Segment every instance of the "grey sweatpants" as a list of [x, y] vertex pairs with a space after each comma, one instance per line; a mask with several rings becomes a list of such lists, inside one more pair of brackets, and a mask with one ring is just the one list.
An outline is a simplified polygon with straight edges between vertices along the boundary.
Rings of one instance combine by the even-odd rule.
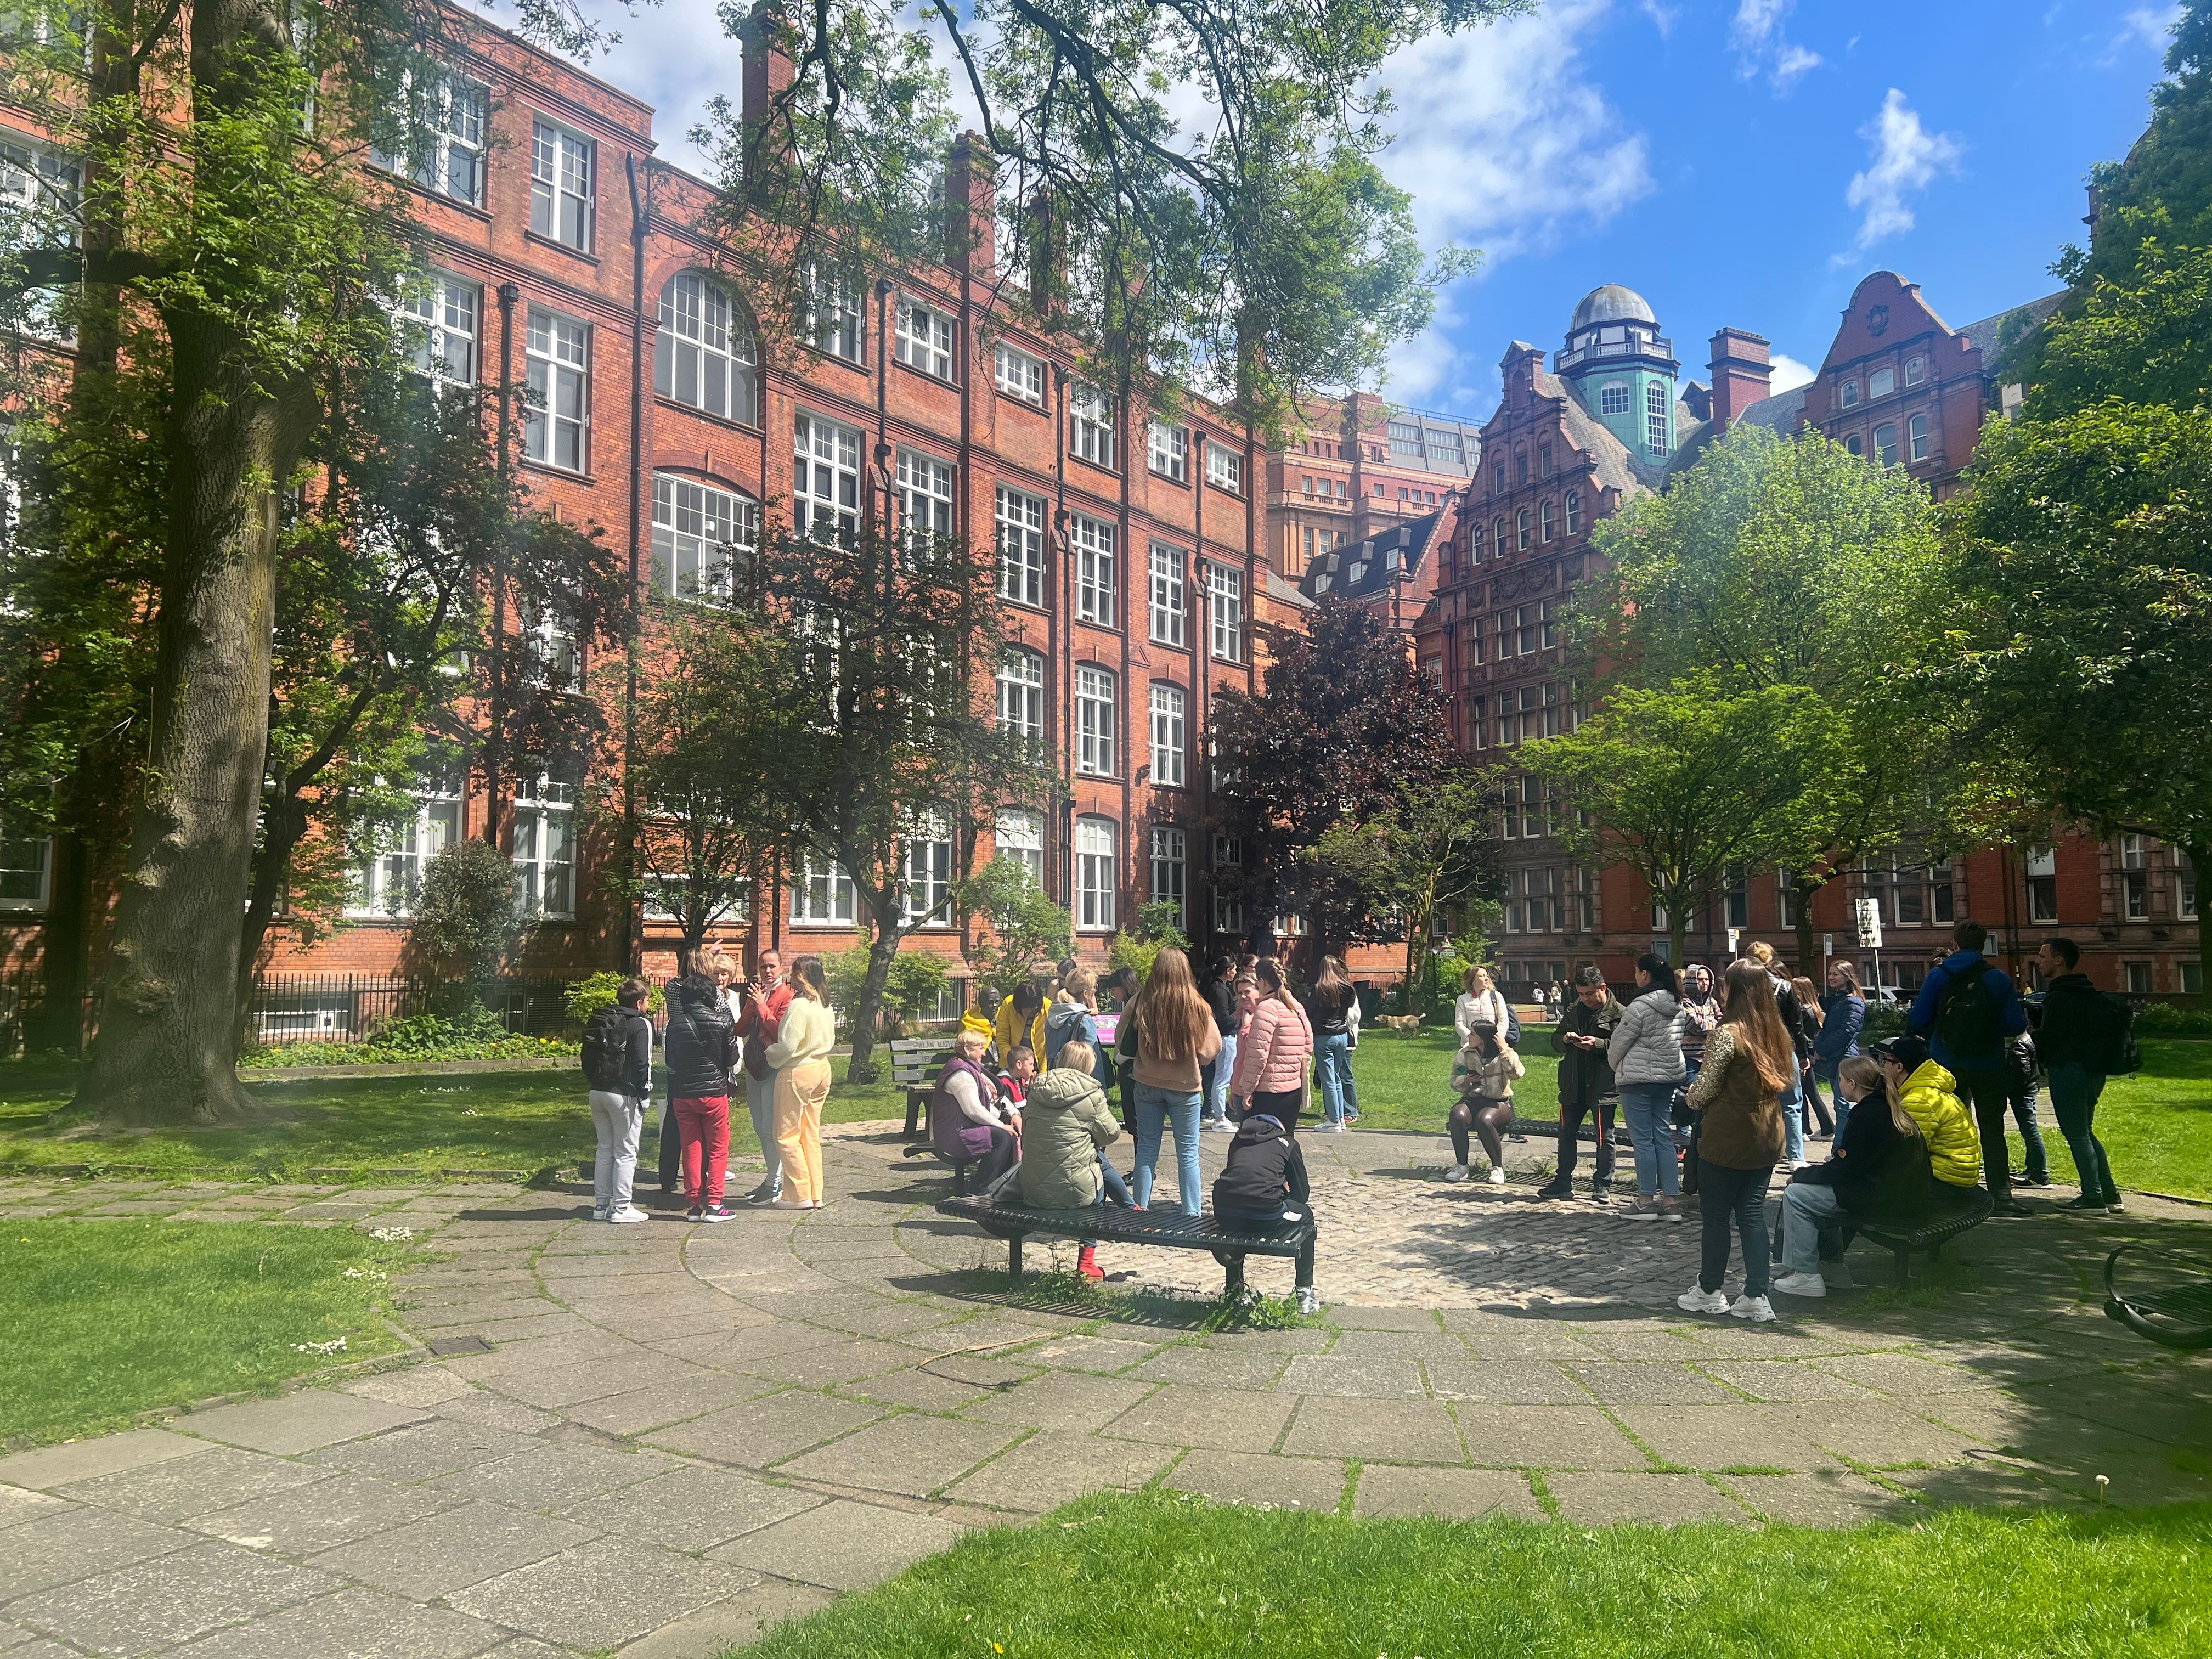
[[774, 1103], [778, 1070], [770, 1067], [763, 1079], [755, 1079], [749, 1069], [744, 1073], [747, 1102], [755, 1135], [760, 1143], [766, 1165], [763, 1183], [771, 1198], [780, 1196], [783, 1183], [780, 1146], [776, 1137]]

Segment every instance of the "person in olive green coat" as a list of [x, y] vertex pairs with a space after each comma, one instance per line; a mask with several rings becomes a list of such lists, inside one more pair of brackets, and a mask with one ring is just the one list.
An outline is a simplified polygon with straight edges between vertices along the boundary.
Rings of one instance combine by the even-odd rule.
[[1024, 1104], [1022, 1159], [1019, 1168], [1020, 1202], [1034, 1209], [1068, 1209], [1098, 1203], [1104, 1178], [1100, 1152], [1121, 1137], [1121, 1127], [1080, 1055], [1062, 1058], [1030, 1088]]

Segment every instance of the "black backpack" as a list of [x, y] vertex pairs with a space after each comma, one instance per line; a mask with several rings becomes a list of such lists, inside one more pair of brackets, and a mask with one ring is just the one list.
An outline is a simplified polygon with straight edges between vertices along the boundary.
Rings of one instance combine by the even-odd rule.
[[2100, 1034], [2105, 1075], [2130, 1075], [2141, 1070], [2142, 1059], [2135, 1029], [2135, 1010], [2120, 994], [2109, 993], [2100, 995], [2106, 1017]]
[[1952, 977], [1942, 1001], [1936, 1023], [1936, 1032], [1954, 1060], [1985, 1056], [2003, 1050], [2005, 1038], [1996, 999], [1987, 981], [1991, 965], [1985, 960], [1978, 960]]
[[1505, 1046], [1518, 1051], [1522, 1046], [1522, 1035], [1521, 1023], [1516, 1012], [1508, 1001], [1505, 1005], [1506, 1013], [1506, 1026], [1503, 1036]]
[[586, 1024], [581, 1042], [581, 1068], [590, 1089], [617, 1093], [623, 1089], [629, 1017], [619, 1005], [611, 1005], [594, 1012]]

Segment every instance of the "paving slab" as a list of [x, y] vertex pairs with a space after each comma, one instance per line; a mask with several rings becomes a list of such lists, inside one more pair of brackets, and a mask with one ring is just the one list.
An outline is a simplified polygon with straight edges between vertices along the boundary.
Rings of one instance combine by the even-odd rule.
[[60, 1512], [72, 1507], [68, 1500], [28, 1488], [9, 1485], [0, 1485], [0, 1530], [36, 1516]]
[[1439, 1328], [1437, 1316], [1425, 1308], [1345, 1304], [1330, 1309], [1328, 1320], [1343, 1330], [1366, 1330], [1422, 1333], [1435, 1333]]
[[1765, 1408], [1777, 1421], [1790, 1421], [1802, 1436], [1860, 1465], [1881, 1468], [1918, 1462], [1943, 1463], [1958, 1461], [1981, 1443], [1932, 1422], [1897, 1403], [1820, 1402], [1803, 1405], [1774, 1405]]
[[1165, 1348], [1127, 1374], [1131, 1378], [1145, 1382], [1183, 1383], [1205, 1388], [1255, 1391], [1268, 1389], [1286, 1368], [1291, 1356], [1277, 1350], [1242, 1349], [1184, 1344]]
[[779, 1466], [783, 1474], [860, 1490], [889, 1492], [919, 1497], [936, 1492], [1015, 1442], [1021, 1431], [998, 1424], [979, 1424], [935, 1417], [905, 1415], [889, 1419]]
[[1426, 1393], [1418, 1363], [1412, 1358], [1339, 1358], [1334, 1352], [1325, 1355], [1295, 1355], [1274, 1385], [1276, 1392], [1362, 1399], [1423, 1398]]
[[1591, 1526], [1626, 1522], [1669, 1526], [1712, 1519], [1748, 1523], [1754, 1518], [1730, 1497], [1695, 1475], [1664, 1474], [1627, 1474], [1592, 1473], [1552, 1475], [1547, 1480], [1564, 1518]]
[[207, 1443], [159, 1429], [146, 1429], [34, 1449], [0, 1458], [0, 1482], [44, 1491], [104, 1474], [144, 1467], [173, 1459], [208, 1454], [214, 1449]]
[[1462, 1401], [1452, 1407], [1474, 1466], [1640, 1471], [1650, 1467], [1650, 1460], [1596, 1407], [1499, 1405]]
[[1345, 1469], [1341, 1461], [1251, 1455], [1240, 1452], [1203, 1449], [1192, 1452], [1171, 1470], [1162, 1483], [1169, 1488], [1195, 1493], [1216, 1501], [1248, 1506], [1299, 1510], [1312, 1513], [1335, 1514], [1344, 1492]]
[[1828, 1357], [1808, 1362], [1814, 1369], [1886, 1394], [1907, 1397], [1983, 1389], [1995, 1386], [1994, 1379], [1959, 1366], [1936, 1362], [1909, 1353], [1876, 1352]]
[[582, 1407], [569, 1408], [565, 1414], [530, 1406], [489, 1389], [477, 1389], [443, 1403], [438, 1409], [441, 1419], [483, 1428], [503, 1431], [520, 1436], [537, 1436], [566, 1422], [579, 1422], [585, 1420], [574, 1413], [599, 1402], [586, 1402]]
[[1875, 1520], [1911, 1520], [1913, 1504], [1895, 1492], [1844, 1471], [1817, 1471], [1784, 1475], [1720, 1476], [1721, 1482], [1753, 1509], [1776, 1521], [1812, 1527], [1848, 1527]]
[[1865, 1386], [1808, 1362], [1780, 1360], [1746, 1360], [1709, 1363], [1706, 1368], [1730, 1387], [1761, 1401], [1869, 1401], [1878, 1397]]
[[589, 1650], [608, 1647], [635, 1639], [672, 1619], [726, 1599], [757, 1583], [757, 1575], [727, 1565], [698, 1559], [633, 1539], [605, 1536], [471, 1586], [448, 1598], [455, 1608], [552, 1642]]
[[738, 1539], [709, 1553], [710, 1559], [833, 1589], [862, 1589], [896, 1574], [912, 1563], [955, 1543], [964, 1528], [942, 1517], [838, 1499]]
[[341, 1385], [342, 1391], [398, 1407], [430, 1408], [475, 1391], [472, 1385], [435, 1364], [424, 1364], [401, 1370], [362, 1376]]
[[259, 1497], [191, 1520], [192, 1529], [240, 1547], [301, 1557], [427, 1518], [454, 1505], [455, 1500], [436, 1492], [353, 1474], [338, 1474], [307, 1485]]
[[273, 1559], [230, 1546], [204, 1540], [189, 1547], [124, 1566], [9, 1603], [9, 1620], [86, 1649], [106, 1653], [134, 1654], [188, 1642], [197, 1636], [340, 1589], [340, 1583], [319, 1571]]
[[837, 1385], [836, 1395], [914, 1407], [921, 1411], [941, 1412], [957, 1410], [992, 1397], [1004, 1389], [957, 1380], [939, 1374], [939, 1367], [910, 1368]]
[[824, 1502], [818, 1493], [754, 1480], [726, 1469], [686, 1465], [672, 1468], [643, 1483], [572, 1504], [563, 1515], [595, 1530], [639, 1538], [685, 1552], [700, 1553]]
[[1079, 1335], [1061, 1338], [1024, 1352], [1026, 1361], [1054, 1368], [1110, 1374], [1119, 1372], [1148, 1360], [1161, 1351], [1162, 1344], [1150, 1344], [1092, 1335]]
[[963, 1503], [1039, 1514], [1097, 1490], [1131, 1490], [1145, 1486], [1177, 1457], [1176, 1448], [1048, 1429], [1019, 1443], [949, 1488], [946, 1495]]
[[1914, 1513], [1924, 1514], [1929, 1509], [1949, 1507], [2050, 1509], [2075, 1513], [2084, 1513], [2092, 1506], [2062, 1484], [2025, 1468], [2005, 1462], [1991, 1462], [1928, 1469], [1901, 1469], [1887, 1474], [1883, 1479], [1911, 1492], [1919, 1501]]
[[193, 1413], [178, 1422], [178, 1428], [194, 1436], [270, 1454], [290, 1456], [422, 1419], [429, 1414], [424, 1408], [396, 1405], [347, 1393], [311, 1388], [274, 1399], [256, 1400]]
[[710, 1371], [685, 1376], [569, 1407], [562, 1414], [565, 1419], [611, 1434], [630, 1435], [675, 1423], [772, 1392], [781, 1384], [742, 1374]]
[[1547, 1518], [1525, 1476], [1510, 1471], [1431, 1467], [1421, 1468], [1376, 1463], [1364, 1468], [1355, 1498], [1354, 1514], [1363, 1516], [1426, 1516], [1451, 1520], [1472, 1520], [1495, 1514], [1535, 1521]]
[[1248, 1451], [1255, 1446], [1272, 1447], [1297, 1404], [1297, 1395], [1207, 1390], [1172, 1384], [1128, 1409], [1099, 1431], [1106, 1436], [1163, 1444]]
[[1808, 1407], [1803, 1419], [1794, 1415], [1794, 1407], [1737, 1402], [1732, 1405], [1689, 1404], [1659, 1406], [1624, 1406], [1615, 1409], [1620, 1421], [1664, 1462], [1704, 1470], [1756, 1468], [1804, 1471], [1839, 1468], [1838, 1458], [1810, 1437], [1819, 1423], [1819, 1407]]
[[255, 1497], [286, 1490], [327, 1478], [331, 1471], [301, 1462], [229, 1448], [218, 1448], [204, 1457], [170, 1462], [96, 1477], [61, 1488], [62, 1496], [152, 1521], [174, 1521], [222, 1509]]
[[1460, 1464], [1467, 1461], [1456, 1423], [1443, 1401], [1427, 1400], [1376, 1400], [1349, 1401], [1322, 1397], [1304, 1398], [1281, 1448], [1285, 1455], [1371, 1459], [1407, 1463]]
[[854, 1380], [913, 1365], [918, 1358], [913, 1347], [896, 1343], [845, 1337], [840, 1334], [835, 1341], [763, 1357], [747, 1353], [732, 1358], [730, 1364], [756, 1376], [813, 1388]]
[[198, 1534], [92, 1508], [72, 1507], [24, 1521], [0, 1534], [0, 1583], [8, 1596], [26, 1595], [202, 1542]]
[[1031, 1381], [992, 1393], [966, 1406], [962, 1414], [971, 1420], [1088, 1431], [1112, 1420], [1151, 1395], [1158, 1385], [1147, 1382], [1073, 1372], [1052, 1372]]
[[657, 1452], [619, 1449], [586, 1443], [557, 1442], [461, 1470], [431, 1483], [434, 1488], [458, 1499], [495, 1502], [517, 1510], [551, 1510], [637, 1484], [676, 1466], [675, 1460]]
[[1686, 1364], [1650, 1362], [1572, 1363], [1568, 1368], [1575, 1377], [1606, 1404], [1649, 1404], [1729, 1403], [1738, 1397], [1724, 1386], [1689, 1369]]
[[1428, 1362], [1423, 1366], [1431, 1393], [1440, 1399], [1459, 1399], [1497, 1403], [1588, 1405], [1592, 1395], [1565, 1367], [1547, 1360], [1467, 1360]]
[[496, 1627], [456, 1612], [427, 1607], [368, 1588], [353, 1587], [210, 1635], [179, 1650], [179, 1659], [465, 1659], [499, 1644], [506, 1634]]
[[520, 1512], [489, 1504], [471, 1503], [426, 1519], [347, 1544], [310, 1558], [313, 1565], [423, 1601], [441, 1599], [470, 1584], [554, 1555], [592, 1539], [594, 1529], [571, 1521]]
[[649, 1444], [669, 1450], [754, 1468], [764, 1468], [883, 1416], [878, 1407], [795, 1389], [760, 1398], [656, 1431], [646, 1437]]
[[449, 1419], [441, 1419], [325, 1448], [307, 1455], [309, 1462], [367, 1474], [397, 1481], [425, 1480], [531, 1449], [537, 1443], [525, 1435]]
[[730, 1650], [748, 1646], [782, 1623], [805, 1617], [831, 1603], [835, 1594], [818, 1587], [764, 1578], [750, 1589], [664, 1626], [621, 1649], [622, 1659], [719, 1659]]

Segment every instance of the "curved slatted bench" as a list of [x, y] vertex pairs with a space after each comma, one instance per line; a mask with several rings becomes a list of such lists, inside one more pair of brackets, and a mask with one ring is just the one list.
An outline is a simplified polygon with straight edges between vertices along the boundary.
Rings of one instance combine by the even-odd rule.
[[1908, 1227], [1890, 1223], [1864, 1224], [1855, 1231], [1893, 1251], [1896, 1262], [1896, 1283], [1901, 1286], [1910, 1283], [1911, 1261], [1914, 1253], [1924, 1253], [1931, 1261], [1939, 1259], [1944, 1243], [1983, 1223], [1993, 1213], [1993, 1200], [1984, 1188], [1961, 1188], [1937, 1181], [1926, 1212], [1917, 1224]]
[[1211, 1252], [1225, 1267], [1227, 1292], [1234, 1294], [1243, 1289], [1243, 1263], [1247, 1255], [1295, 1259], [1311, 1249], [1318, 1235], [1311, 1214], [1298, 1221], [1255, 1223], [1218, 1220], [1208, 1212], [1189, 1217], [1178, 1211], [1136, 1211], [1111, 1204], [1064, 1210], [1037, 1210], [972, 1197], [946, 1199], [934, 1206], [938, 1214], [973, 1222], [986, 1233], [1009, 1242], [1009, 1275], [1018, 1283], [1023, 1270], [1023, 1241], [1030, 1234]]
[[[2106, 1315], [2141, 1335], [2165, 1347], [2190, 1352], [2212, 1347], [2212, 1259], [2135, 1242], [2120, 1246], [2109, 1255], [2105, 1266]], [[2124, 1293], [2118, 1285], [2122, 1256], [2135, 1255]]]

